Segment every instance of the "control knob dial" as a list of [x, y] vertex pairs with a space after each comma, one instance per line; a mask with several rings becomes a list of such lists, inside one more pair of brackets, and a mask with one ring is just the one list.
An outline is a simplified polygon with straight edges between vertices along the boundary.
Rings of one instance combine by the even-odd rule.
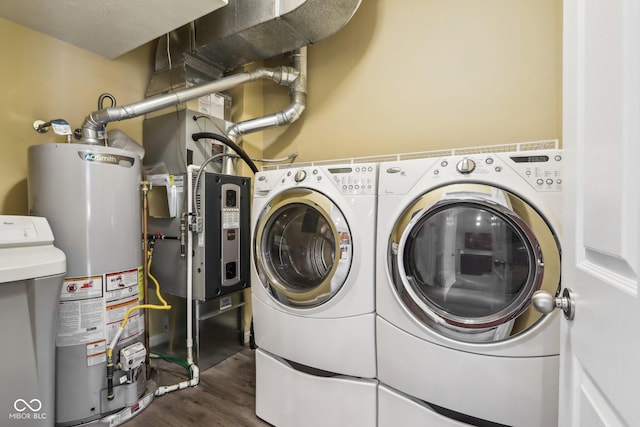
[[301, 169], [295, 173], [294, 178], [295, 182], [299, 183], [305, 179], [307, 175], [307, 173], [305, 170]]
[[472, 160], [466, 157], [465, 157], [457, 163], [456, 167], [457, 171], [463, 174], [468, 174], [474, 171], [476, 167], [476, 163]]

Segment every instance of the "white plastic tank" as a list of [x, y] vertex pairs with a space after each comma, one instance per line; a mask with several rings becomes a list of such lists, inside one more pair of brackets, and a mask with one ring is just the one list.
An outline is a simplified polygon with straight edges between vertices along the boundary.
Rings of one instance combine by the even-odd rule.
[[[107, 399], [106, 360], [106, 349], [128, 309], [138, 304], [142, 296], [142, 239], [140, 187], [141, 177], [141, 160], [137, 153], [115, 148], [82, 144], [45, 144], [30, 147], [28, 153], [28, 181], [30, 214], [47, 217], [56, 238], [57, 245], [67, 255], [67, 273], [60, 296], [59, 317], [56, 344], [56, 424], [60, 426], [74, 425], [102, 418], [107, 414], [132, 405], [145, 392], [146, 378], [144, 367], [131, 371], [115, 370], [114, 375], [114, 400]], [[144, 322], [141, 310], [134, 310], [114, 352], [116, 358], [122, 348], [144, 341]]]
[[0, 426], [53, 426], [55, 402], [54, 388], [55, 366], [55, 343], [58, 300], [65, 274], [65, 254], [53, 245], [54, 237], [45, 218], [22, 216], [0, 216], [0, 336], [2, 340], [2, 363], [0, 367], [0, 375], [3, 385], [0, 390]]

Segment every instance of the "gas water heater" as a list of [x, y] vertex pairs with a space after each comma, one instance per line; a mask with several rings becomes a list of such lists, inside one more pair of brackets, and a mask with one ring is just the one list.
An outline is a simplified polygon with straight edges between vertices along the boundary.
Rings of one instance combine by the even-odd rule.
[[67, 255], [67, 272], [60, 296], [56, 344], [56, 426], [76, 425], [98, 419], [134, 404], [144, 393], [146, 385], [144, 334], [143, 310], [132, 311], [125, 329], [114, 350], [115, 365], [113, 395], [108, 397], [106, 350], [129, 308], [136, 306], [142, 298], [143, 267], [140, 183], [141, 179], [141, 158], [133, 152], [104, 146], [83, 144], [44, 144], [30, 147], [28, 154], [29, 209], [31, 214], [47, 218], [59, 248]]

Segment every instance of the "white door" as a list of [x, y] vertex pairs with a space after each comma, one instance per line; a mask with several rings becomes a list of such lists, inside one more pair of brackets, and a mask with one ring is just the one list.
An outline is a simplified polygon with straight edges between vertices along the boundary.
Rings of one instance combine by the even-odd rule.
[[640, 303], [638, 295], [640, 220], [640, 169], [636, 160], [640, 158], [640, 2], [636, 0], [564, 0], [564, 101], [565, 194], [566, 198], [564, 222], [563, 287], [572, 288], [575, 294], [575, 317], [573, 321], [562, 320], [560, 426], [584, 427], [599, 426], [640, 426]]

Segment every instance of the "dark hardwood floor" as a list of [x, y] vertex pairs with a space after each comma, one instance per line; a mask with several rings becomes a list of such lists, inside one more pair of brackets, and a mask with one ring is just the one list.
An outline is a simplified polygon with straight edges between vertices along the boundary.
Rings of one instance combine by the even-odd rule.
[[[150, 405], [133, 418], [124, 424], [125, 427], [179, 427], [183, 426], [232, 427], [238, 426], [255, 427], [271, 426], [255, 416], [255, 352], [248, 347], [201, 373], [199, 386], [176, 391], [155, 398]], [[151, 376], [160, 385], [171, 385], [187, 379], [187, 372], [183, 367], [169, 362], [153, 359], [151, 365], [157, 375]]]

